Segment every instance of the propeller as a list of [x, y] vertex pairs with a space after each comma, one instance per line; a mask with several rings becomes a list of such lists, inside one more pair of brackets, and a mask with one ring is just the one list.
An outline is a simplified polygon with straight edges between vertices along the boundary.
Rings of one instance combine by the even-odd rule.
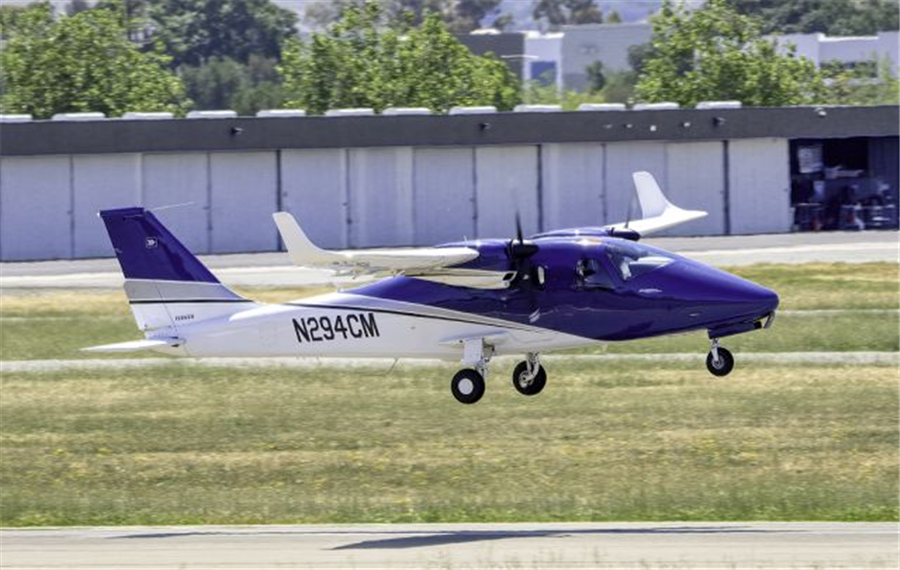
[[516, 272], [510, 283], [511, 287], [519, 287], [527, 297], [531, 311], [529, 319], [532, 323], [540, 317], [540, 311], [536, 297], [535, 288], [541, 286], [537, 282], [537, 273], [531, 261], [531, 257], [535, 255], [540, 249], [538, 245], [524, 240], [520, 216], [516, 211], [515, 221], [516, 225], [516, 238], [509, 243], [508, 253]]

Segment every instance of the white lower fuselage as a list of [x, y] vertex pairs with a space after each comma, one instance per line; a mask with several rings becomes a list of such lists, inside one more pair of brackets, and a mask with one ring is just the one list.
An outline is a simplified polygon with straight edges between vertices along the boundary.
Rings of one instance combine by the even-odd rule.
[[306, 299], [289, 304], [248, 304], [247, 309], [217, 318], [205, 318], [204, 312], [220, 308], [200, 305], [177, 307], [176, 322], [197, 319], [197, 324], [179, 324], [174, 334], [184, 341], [178, 348], [162, 349], [166, 352], [196, 357], [279, 357], [292, 356], [417, 358], [463, 359], [463, 341], [482, 338], [495, 354], [518, 354], [567, 348], [594, 343], [591, 340], [534, 326], [422, 305], [341, 293], [335, 293]]

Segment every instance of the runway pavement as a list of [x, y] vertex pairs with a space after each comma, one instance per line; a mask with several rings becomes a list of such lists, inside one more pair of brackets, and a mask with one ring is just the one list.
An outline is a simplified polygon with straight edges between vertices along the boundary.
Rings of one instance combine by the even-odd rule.
[[[806, 233], [743, 236], [676, 238], [648, 238], [644, 242], [717, 266], [734, 266], [758, 263], [778, 263], [835, 262], [856, 263], [876, 261], [897, 261], [900, 256], [900, 242], [897, 231]], [[204, 256], [200, 257], [223, 282], [233, 286], [254, 287], [293, 287], [327, 285], [333, 282], [344, 284], [352, 283], [348, 278], [335, 279], [329, 271], [296, 268], [291, 265], [285, 252]], [[114, 258], [90, 260], [0, 263], [0, 288], [119, 288], [123, 280]]]
[[0, 532], [1, 568], [116, 568], [124, 570], [142, 568], [450, 568], [723, 568], [897, 568], [900, 563], [898, 552], [898, 525], [894, 523], [620, 523], [333, 525], [326, 526], [148, 527], [45, 529], [5, 529]]
[[[406, 358], [397, 360], [388, 358], [270, 357], [239, 357], [179, 358], [150, 356], [145, 358], [47, 359], [0, 361], [0, 372], [8, 374], [19, 373], [39, 373], [68, 370], [95, 370], [102, 369], [129, 370], [171, 365], [176, 362], [180, 366], [207, 367], [227, 367], [231, 369], [278, 368], [312, 369], [321, 368], [425, 368], [447, 365], [446, 361], [435, 359]], [[816, 364], [900, 364], [900, 352], [857, 351], [853, 352], [820, 352], [740, 353], [741, 361], [775, 364], [811, 363]], [[615, 354], [562, 355], [548, 354], [542, 356], [542, 362], [550, 364], [566, 362], [587, 362], [602, 366], [604, 362], [618, 361], [657, 362], [702, 362], [705, 357], [703, 353], [613, 353]], [[503, 366], [512, 366], [521, 360], [520, 356], [506, 355], [493, 358], [492, 363]]]

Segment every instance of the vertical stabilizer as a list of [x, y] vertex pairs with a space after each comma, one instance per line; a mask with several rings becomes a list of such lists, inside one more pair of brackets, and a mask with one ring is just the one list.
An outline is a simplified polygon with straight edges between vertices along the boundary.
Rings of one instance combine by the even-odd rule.
[[228, 315], [247, 308], [246, 303], [253, 303], [226, 287], [149, 211], [142, 207], [100, 211], [125, 279], [125, 291], [139, 328], [152, 336], [177, 336], [178, 327], [204, 320]]

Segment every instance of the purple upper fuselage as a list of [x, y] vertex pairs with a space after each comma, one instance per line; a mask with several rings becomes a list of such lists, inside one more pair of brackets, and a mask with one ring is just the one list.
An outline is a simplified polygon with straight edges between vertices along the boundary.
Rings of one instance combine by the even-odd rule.
[[[553, 232], [534, 236], [531, 240], [539, 249], [529, 260], [532, 268], [543, 267], [544, 284], [514, 282], [506, 289], [479, 289], [447, 285], [410, 277], [393, 277], [353, 290], [356, 294], [433, 306], [496, 318], [602, 341], [627, 340], [694, 330], [708, 330], [710, 337], [722, 337], [759, 328], [761, 319], [773, 313], [779, 301], [775, 292], [749, 281], [693, 260], [641, 244], [609, 236], [604, 228]], [[503, 272], [515, 271], [516, 265], [509, 255], [509, 240], [482, 240], [448, 245], [479, 250], [479, 258], [458, 267]]]

